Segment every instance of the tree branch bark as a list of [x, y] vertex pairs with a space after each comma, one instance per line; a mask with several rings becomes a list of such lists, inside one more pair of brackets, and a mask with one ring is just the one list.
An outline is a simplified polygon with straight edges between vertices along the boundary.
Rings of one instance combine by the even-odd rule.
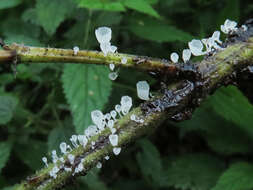
[[[111, 55], [104, 57], [102, 53], [91, 51], [80, 51], [76, 57], [71, 50], [67, 50], [51, 48], [43, 48], [29, 47], [16, 45], [8, 46], [9, 50], [16, 52], [19, 62], [77, 62], [81, 63], [108, 64], [113, 63], [118, 66], [132, 67], [148, 71], [156, 71], [168, 74], [170, 73], [174, 76], [178, 76], [177, 82], [172, 82], [164, 89], [149, 101], [145, 102], [125, 116], [117, 120], [116, 127], [119, 138], [119, 146], [123, 147], [141, 137], [149, 134], [158, 128], [159, 124], [168, 119], [179, 121], [189, 118], [192, 113], [208, 95], [212, 94], [216, 89], [223, 85], [233, 84], [237, 72], [253, 64], [253, 38], [249, 38], [246, 42], [238, 42], [225, 48], [223, 51], [215, 52], [213, 56], [208, 56], [202, 61], [198, 63], [181, 66], [171, 64], [168, 61], [136, 56], [123, 54]], [[88, 144], [84, 149], [81, 145], [70, 153], [75, 155], [74, 165], [72, 165], [72, 171], [80, 162], [84, 158], [83, 166], [85, 170], [80, 174], [84, 175], [100, 161], [103, 162], [105, 156], [112, 153], [113, 148], [108, 139], [111, 130], [107, 129], [100, 134], [91, 138]], [[37, 171], [34, 175], [13, 188], [17, 190], [31, 190], [36, 189], [47, 190], [55, 189], [63, 185], [76, 176], [72, 176], [72, 172], [67, 172], [62, 169], [58, 172], [56, 180], [49, 176], [49, 171], [53, 168], [54, 164], [49, 164], [49, 167]], [[133, 114], [145, 121], [142, 123], [137, 123], [129, 118]], [[181, 78], [180, 71], [184, 73], [190, 72], [195, 74], [193, 78], [185, 76]], [[120, 63], [122, 57], [127, 57], [128, 61], [125, 65]], [[95, 148], [92, 150], [91, 141], [95, 142]], [[146, 59], [138, 64], [135, 59], [141, 60]], [[66, 160], [65, 165], [69, 165]], [[167, 69], [169, 72], [163, 72]], [[60, 161], [56, 164], [60, 165]]]

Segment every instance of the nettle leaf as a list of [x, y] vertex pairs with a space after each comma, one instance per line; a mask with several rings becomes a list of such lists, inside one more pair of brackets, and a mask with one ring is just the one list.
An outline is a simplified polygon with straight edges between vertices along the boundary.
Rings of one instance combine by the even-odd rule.
[[215, 187], [210, 190], [249, 190], [253, 188], [253, 165], [245, 162], [239, 162], [241, 163], [236, 163], [230, 166], [230, 168], [225, 171], [219, 179]]
[[143, 17], [136, 17], [138, 18], [131, 19], [129, 24], [128, 26], [129, 30], [139, 37], [145, 39], [157, 42], [173, 42], [177, 41], [186, 42], [190, 41], [193, 37], [192, 35], [179, 29], [174, 26], [152, 19]]
[[141, 145], [143, 151], [138, 153], [136, 157], [140, 168], [143, 175], [146, 179], [148, 181], [152, 180], [154, 185], [157, 186], [158, 186], [164, 182], [161, 180], [165, 179], [163, 174], [162, 165], [159, 152], [155, 146], [149, 141], [145, 139], [143, 140], [141, 140], [137, 143]]
[[110, 94], [112, 82], [108, 77], [109, 72], [108, 68], [91, 65], [73, 64], [66, 64], [64, 68], [64, 72], [62, 78], [63, 86], [66, 98], [70, 106], [74, 121], [75, 128], [77, 133], [83, 133], [84, 129], [88, 127], [88, 125], [92, 124], [91, 119], [90, 112], [96, 109], [102, 109], [104, 105], [107, 101]]
[[173, 186], [177, 189], [181, 189], [202, 190], [208, 190], [215, 185], [215, 184], [225, 167], [224, 163], [218, 159], [210, 155], [204, 154], [188, 154], [186, 155], [182, 155], [171, 161], [170, 165], [169, 165], [166, 173], [167, 177], [166, 186]]
[[248, 99], [234, 86], [230, 86], [226, 88], [225, 87], [221, 88], [210, 100], [210, 104], [216, 113], [229, 121], [233, 122], [236, 125], [247, 132], [253, 139], [253, 126], [252, 128], [253, 119], [252, 114], [253, 116], [253, 105], [249, 103]]
[[2, 9], [11, 8], [16, 6], [22, 3], [22, 0], [1, 0], [0, 3], [0, 9]]
[[96, 168], [94, 168], [90, 171], [89, 171], [87, 175], [83, 177], [81, 177], [82, 182], [83, 182], [87, 185], [89, 190], [106, 190], [108, 189], [105, 183], [103, 183], [103, 182], [99, 177], [99, 170]]
[[[26, 164], [32, 169], [35, 171], [36, 170], [40, 168], [44, 165], [41, 159], [47, 152], [47, 144], [44, 142], [36, 140], [29, 140], [28, 144], [16, 145], [14, 146], [15, 151], [21, 160]], [[37, 154], [32, 154], [32, 153], [36, 153]]]
[[53, 35], [55, 32], [57, 28], [69, 15], [74, 8], [74, 4], [73, 1], [69, 0], [65, 0], [63, 4], [62, 1], [63, 0], [37, 0], [35, 9], [38, 22], [49, 35]]
[[189, 131], [199, 131], [200, 133], [205, 139], [210, 147], [214, 150], [218, 152], [226, 155], [237, 154], [237, 153], [244, 154], [252, 152], [253, 148], [252, 137], [252, 129], [251, 125], [252, 121], [252, 106], [244, 96], [235, 87], [229, 86], [231, 87], [223, 88], [219, 89], [214, 95], [209, 97], [194, 113], [192, 118], [193, 119], [176, 124], [181, 127], [181, 131], [183, 135]]
[[154, 17], [159, 18], [160, 16], [156, 10], [149, 4], [153, 3], [155, 3], [149, 0], [124, 0], [123, 3], [125, 6], [129, 8], [137, 11], [143, 13], [150, 15]]
[[0, 95], [0, 124], [5, 124], [9, 122], [12, 118], [13, 114], [18, 103], [18, 99], [12, 96], [6, 95]]
[[51, 152], [53, 150], [57, 150], [57, 153], [59, 150], [59, 146], [61, 142], [65, 142], [68, 143], [69, 141], [69, 139], [74, 132], [72, 122], [72, 120], [68, 119], [66, 119], [63, 123], [63, 125], [55, 128], [49, 133], [47, 145], [48, 145], [48, 152]]
[[8, 160], [8, 158], [9, 158], [12, 146], [11, 143], [7, 142], [0, 142], [0, 174], [2, 169], [3, 168]]
[[121, 2], [114, 2], [116, 1], [112, 2], [108, 1], [105, 2], [101, 0], [79, 0], [79, 7], [83, 7], [85, 8], [99, 10], [116, 11], [125, 11], [125, 9]]

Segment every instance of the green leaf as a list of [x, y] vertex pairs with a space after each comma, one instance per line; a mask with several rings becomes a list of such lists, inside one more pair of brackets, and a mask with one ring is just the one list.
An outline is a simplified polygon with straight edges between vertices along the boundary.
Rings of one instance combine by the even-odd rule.
[[12, 146], [11, 143], [7, 142], [0, 142], [0, 174], [2, 169], [3, 168], [8, 160], [8, 158], [9, 158]]
[[208, 190], [215, 185], [217, 180], [221, 174], [225, 166], [225, 164], [216, 158], [212, 156], [205, 154], [186, 154], [176, 158], [176, 159], [172, 160], [166, 172], [168, 178], [164, 186], [173, 186], [177, 189], [181, 189], [202, 190]]
[[157, 186], [158, 186], [162, 183], [163, 175], [162, 169], [162, 165], [159, 152], [153, 144], [149, 141], [144, 139], [138, 142], [141, 146], [143, 151], [138, 153], [136, 159], [137, 157], [138, 164], [144, 177], [145, 177], [147, 181], [150, 181], [150, 178], [153, 182], [151, 183], [154, 184]]
[[90, 112], [96, 109], [102, 109], [104, 105], [107, 101], [110, 94], [112, 82], [108, 77], [109, 72], [107, 68], [99, 66], [90, 65], [74, 64], [66, 64], [62, 78], [63, 86], [66, 98], [70, 106], [74, 121], [75, 128], [77, 133], [83, 133], [84, 129], [88, 127], [91, 123]]
[[248, 99], [234, 86], [230, 86], [226, 88], [221, 88], [210, 101], [210, 104], [216, 113], [224, 118], [229, 121], [230, 121], [239, 127], [246, 132], [253, 138], [253, 126], [252, 128], [253, 119], [252, 114], [253, 116], [253, 105], [249, 103]]
[[79, 7], [84, 7], [90, 9], [100, 10], [115, 11], [125, 11], [125, 9], [123, 5], [119, 2], [109, 2], [111, 1], [104, 2], [101, 0], [80, 0], [79, 3]]
[[74, 134], [74, 131], [72, 127], [72, 123], [70, 119], [66, 119], [61, 127], [57, 127], [52, 130], [49, 134], [48, 139], [48, 152], [51, 152], [53, 150], [57, 150], [57, 153], [59, 150], [59, 146], [61, 142], [65, 142], [67, 143], [69, 142], [69, 138]]
[[36, 15], [39, 23], [49, 35], [53, 35], [55, 32], [58, 26], [68, 17], [72, 10], [73, 10], [74, 6], [73, 2], [70, 0], [65, 0], [63, 4], [62, 0], [37, 0], [35, 10], [36, 8]]
[[[15, 148], [15, 151], [21, 160], [26, 164], [32, 169], [35, 171], [40, 168], [44, 166], [43, 162], [41, 160], [42, 157], [46, 155], [47, 151], [47, 144], [44, 142], [36, 140], [29, 140], [28, 144], [20, 145], [15, 145], [14, 150]], [[37, 154], [32, 154], [35, 153]]]
[[131, 19], [130, 22], [129, 27], [128, 25], [129, 30], [139, 37], [142, 38], [153, 41], [158, 42], [173, 42], [177, 41], [186, 42], [190, 41], [193, 37], [192, 35], [179, 29], [174, 26], [163, 23], [153, 19], [142, 17], [136, 17], [138, 18]]
[[158, 18], [160, 17], [156, 10], [149, 4], [152, 3], [150, 0], [124, 0], [123, 3], [125, 6], [129, 8], [137, 11], [143, 13], [150, 15], [154, 17]]
[[209, 97], [194, 113], [192, 119], [178, 124], [177, 125], [181, 127], [182, 134], [186, 133], [189, 131], [199, 131], [204, 138], [212, 149], [220, 153], [228, 155], [237, 153], [244, 154], [252, 152], [253, 148], [252, 137], [252, 130], [251, 123], [253, 122], [252, 113], [253, 113], [252, 106], [244, 96], [233, 86], [230, 86], [226, 88], [220, 88], [214, 95]]
[[12, 118], [13, 114], [18, 102], [18, 99], [12, 96], [5, 95], [1, 95], [0, 98], [0, 124], [5, 124], [9, 122]]
[[83, 177], [81, 177], [82, 182], [83, 182], [88, 185], [89, 190], [107, 190], [108, 188], [106, 186], [99, 177], [99, 172], [100, 170], [96, 168], [94, 168], [90, 171], [89, 171], [87, 175]]
[[16, 6], [22, 3], [22, 0], [1, 0], [0, 3], [0, 9], [2, 9], [11, 8]]
[[253, 165], [248, 163], [243, 162], [237, 163], [236, 163], [229, 167], [231, 168], [227, 169], [219, 179], [216, 185], [212, 190], [249, 190], [253, 188]]

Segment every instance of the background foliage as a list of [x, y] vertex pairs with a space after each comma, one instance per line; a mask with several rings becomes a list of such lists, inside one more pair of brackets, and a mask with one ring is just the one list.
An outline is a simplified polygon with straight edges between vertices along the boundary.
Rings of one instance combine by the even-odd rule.
[[[192, 119], [179, 124], [168, 122], [164, 123], [157, 132], [147, 139], [142, 139], [132, 146], [125, 149], [120, 156], [105, 163], [101, 171], [94, 169], [84, 177], [80, 177], [76, 183], [64, 189], [99, 189], [104, 190], [131, 189], [230, 190], [248, 190], [253, 188], [253, 116], [253, 107], [236, 87], [221, 88], [202, 105], [194, 114]], [[219, 25], [227, 18], [241, 22], [253, 15], [253, 5], [250, 0], [142, 0], [34, 0], [0, 0], [0, 35], [8, 42], [23, 43], [27, 45], [60, 47], [65, 48], [71, 48], [76, 45], [83, 49], [99, 49], [98, 44], [95, 39], [94, 31], [97, 26], [110, 26], [113, 31], [113, 44], [117, 45], [120, 52], [158, 57], [168, 58], [171, 51], [181, 52], [186, 46], [186, 42], [195, 37], [199, 38], [211, 35], [213, 31], [219, 29]], [[10, 65], [4, 64], [0, 65], [0, 189], [5, 189], [25, 178], [36, 170], [42, 167], [41, 156], [50, 155], [51, 149], [57, 149], [60, 142], [65, 141], [75, 132], [80, 133], [90, 124], [90, 111], [97, 109], [110, 110], [120, 99], [121, 95], [132, 95], [137, 106], [140, 101], [136, 98], [135, 83], [143, 78], [151, 83], [155, 81], [149, 75], [125, 69], [120, 69], [120, 75], [116, 82], [111, 82], [108, 78], [109, 69], [104, 67], [73, 64], [22, 64], [17, 67], [18, 73], [15, 79]]]

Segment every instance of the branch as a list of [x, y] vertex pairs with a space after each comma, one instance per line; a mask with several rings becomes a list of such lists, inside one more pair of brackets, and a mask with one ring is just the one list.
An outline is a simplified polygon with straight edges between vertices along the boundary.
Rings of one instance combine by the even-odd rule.
[[[239, 41], [231, 45], [228, 43], [226, 48], [219, 52], [215, 52], [213, 56], [208, 56], [202, 61], [194, 65], [196, 66], [189, 65], [179, 66], [171, 64], [167, 61], [149, 58], [144, 57], [145, 61], [138, 65], [135, 59], [143, 59], [137, 56], [123, 54], [111, 55], [104, 57], [103, 54], [93, 51], [79, 51], [77, 55], [74, 55], [72, 50], [68, 50], [49, 48], [39, 48], [16, 45], [8, 46], [9, 50], [16, 52], [19, 62], [74, 62], [98, 64], [107, 64], [114, 63], [115, 65], [129, 67], [136, 67], [140, 69], [150, 71], [150, 67], [155, 68], [159, 71], [163, 69], [173, 70], [172, 74], [177, 75], [175, 71], [184, 67], [188, 67], [192, 68], [197, 77], [170, 83], [167, 88], [160, 92], [151, 100], [146, 102], [134, 109], [128, 114], [120, 119], [115, 123], [119, 140], [119, 146], [123, 147], [141, 137], [149, 134], [155, 130], [164, 121], [168, 119], [180, 121], [189, 118], [196, 107], [209, 95], [222, 85], [233, 84], [237, 72], [248, 67], [249, 65], [253, 65], [253, 38], [249, 38], [243, 42]], [[72, 172], [69, 172], [62, 169], [57, 173], [57, 178], [54, 179], [48, 175], [54, 164], [49, 164], [48, 168], [44, 168], [14, 188], [17, 190], [31, 190], [36, 189], [49, 190], [58, 188], [65, 184], [73, 178], [79, 175], [84, 175], [99, 162], [103, 162], [105, 156], [112, 154], [112, 146], [109, 141], [108, 136], [112, 133], [107, 127], [102, 133], [91, 138], [84, 149], [81, 145], [70, 152], [75, 156], [74, 164], [71, 166]], [[72, 173], [76, 168], [83, 158], [83, 171], [77, 175], [73, 176]], [[133, 114], [139, 118], [144, 120], [143, 124], [131, 120], [130, 117]], [[63, 164], [58, 160], [57, 165], [69, 166], [70, 164], [65, 154]], [[127, 57], [128, 61], [126, 65], [120, 63], [122, 57]], [[92, 149], [91, 141], [96, 142]]]

